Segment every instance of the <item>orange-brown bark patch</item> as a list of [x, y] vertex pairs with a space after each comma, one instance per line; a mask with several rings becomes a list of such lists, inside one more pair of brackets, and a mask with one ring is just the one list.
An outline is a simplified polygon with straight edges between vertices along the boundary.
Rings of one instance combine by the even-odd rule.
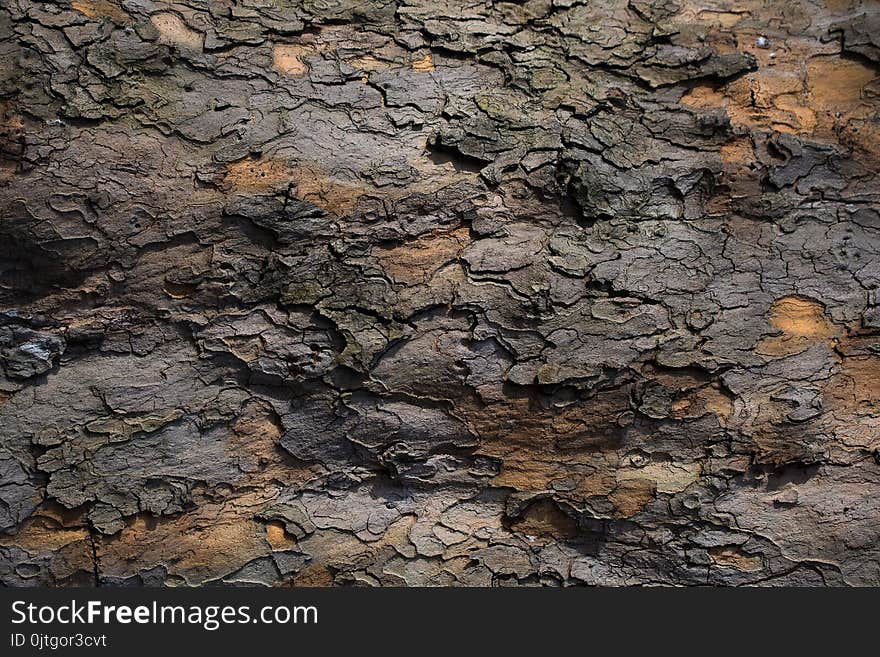
[[824, 397], [831, 408], [836, 409], [877, 413], [880, 402], [880, 357], [870, 356], [866, 357], [853, 357], [844, 359], [840, 371], [833, 377], [826, 388]]
[[545, 499], [532, 503], [525, 511], [522, 517], [513, 522], [512, 526], [516, 531], [529, 536], [558, 539], [571, 537], [577, 534], [577, 522], [570, 516], [562, 511], [553, 501]]
[[304, 58], [314, 55], [317, 51], [316, 47], [312, 45], [288, 44], [276, 44], [273, 48], [273, 68], [280, 73], [290, 76], [296, 77], [306, 75], [310, 68]]
[[427, 53], [424, 57], [414, 60], [411, 65], [412, 69], [418, 72], [430, 72], [436, 69], [435, 68], [431, 53]]
[[292, 583], [295, 587], [327, 587], [332, 585], [334, 581], [334, 575], [332, 571], [325, 566], [320, 564], [315, 564], [307, 567], [300, 572], [295, 578]]
[[273, 520], [266, 525], [266, 537], [267, 541], [273, 550], [282, 550], [291, 548], [296, 542], [293, 538], [286, 533], [283, 524]]
[[259, 192], [283, 189], [293, 179], [290, 165], [282, 160], [260, 159], [245, 159], [228, 165], [224, 181], [226, 187], [235, 191], [248, 192]]
[[72, 8], [90, 18], [109, 18], [119, 23], [123, 23], [129, 20], [129, 16], [123, 11], [118, 2], [114, 2], [111, 0], [74, 0], [71, 4]]
[[469, 240], [469, 232], [467, 228], [461, 228], [453, 232], [431, 236], [388, 249], [375, 249], [374, 254], [388, 274], [396, 281], [408, 284], [426, 283], [436, 271], [449, 262], [457, 258]]
[[201, 51], [204, 44], [204, 35], [188, 26], [183, 19], [173, 13], [163, 12], [151, 16], [151, 21], [160, 34], [160, 43]]
[[88, 539], [89, 534], [85, 527], [64, 528], [54, 519], [41, 515], [37, 515], [26, 520], [14, 535], [0, 535], [0, 545], [7, 546], [14, 545], [32, 554], [55, 552], [74, 542]]
[[749, 555], [736, 547], [724, 546], [718, 547], [710, 548], [708, 552], [711, 559], [714, 564], [721, 567], [733, 568], [745, 572], [753, 572], [760, 571], [763, 566], [763, 561], [760, 555]]
[[622, 518], [629, 518], [643, 510], [651, 501], [654, 497], [656, 492], [656, 484], [648, 479], [631, 479], [620, 482], [609, 495], [609, 499], [615, 507], [615, 516]]
[[756, 352], [763, 355], [774, 357], [788, 356], [805, 350], [814, 344], [834, 337], [839, 333], [827, 316], [823, 305], [817, 301], [797, 296], [780, 297], [770, 308], [769, 319], [771, 325], [780, 334], [762, 339], [756, 347]]

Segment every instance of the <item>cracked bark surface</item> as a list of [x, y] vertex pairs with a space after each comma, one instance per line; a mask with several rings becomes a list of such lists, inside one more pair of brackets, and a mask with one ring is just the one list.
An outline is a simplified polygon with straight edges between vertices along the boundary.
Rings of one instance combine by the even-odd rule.
[[880, 585], [880, 80], [880, 5], [855, 1], [527, 0], [225, 0], [198, 2], [5, 0], [0, 6], [0, 366], [0, 582], [6, 585], [639, 585]]

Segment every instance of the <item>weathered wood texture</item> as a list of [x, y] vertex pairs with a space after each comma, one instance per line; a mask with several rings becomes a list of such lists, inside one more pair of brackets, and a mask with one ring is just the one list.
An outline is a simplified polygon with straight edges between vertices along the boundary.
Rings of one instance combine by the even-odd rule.
[[880, 4], [847, 1], [453, 0], [236, 0], [170, 3], [143, 0], [3, 1], [0, 5], [0, 366], [0, 582], [10, 585], [198, 585], [213, 582], [283, 585], [703, 584], [880, 585], [880, 120]]

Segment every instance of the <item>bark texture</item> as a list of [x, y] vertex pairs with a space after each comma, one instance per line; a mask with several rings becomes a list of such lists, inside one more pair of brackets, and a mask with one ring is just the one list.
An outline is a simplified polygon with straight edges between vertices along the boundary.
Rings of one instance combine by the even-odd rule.
[[677, 584], [880, 585], [880, 68], [880, 5], [847, 0], [729, 1], [651, 0], [226, 0], [172, 3], [143, 0], [2, 1], [0, 17], [0, 580], [7, 585], [329, 585]]

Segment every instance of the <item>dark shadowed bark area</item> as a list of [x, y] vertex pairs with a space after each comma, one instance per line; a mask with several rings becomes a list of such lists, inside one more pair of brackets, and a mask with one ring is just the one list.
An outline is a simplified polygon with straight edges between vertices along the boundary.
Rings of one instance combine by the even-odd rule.
[[527, 0], [228, 0], [170, 3], [144, 0], [2, 1], [0, 11], [0, 582], [6, 585], [201, 585], [206, 583], [425, 585], [685, 584], [878, 585], [880, 575], [880, 4], [854, 1]]

